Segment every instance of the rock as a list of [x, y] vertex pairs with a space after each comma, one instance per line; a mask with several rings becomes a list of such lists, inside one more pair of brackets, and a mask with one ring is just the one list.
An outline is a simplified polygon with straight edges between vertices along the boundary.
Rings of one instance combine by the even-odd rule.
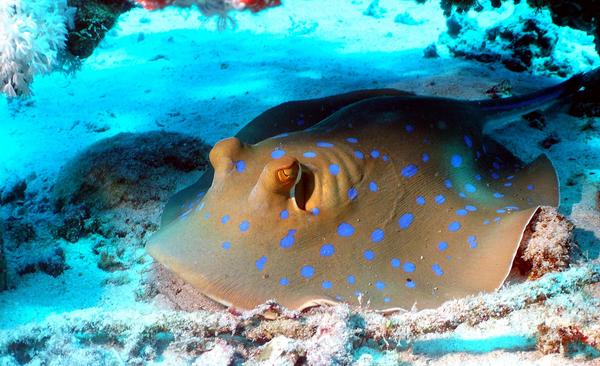
[[0, 292], [6, 290], [8, 287], [7, 264], [4, 255], [4, 244], [2, 232], [0, 229]]
[[424, 49], [424, 58], [438, 58], [439, 56], [435, 43], [432, 43]]
[[209, 351], [204, 353], [195, 360], [192, 364], [192, 366], [226, 366], [234, 364], [234, 357], [235, 349], [225, 341], [218, 339], [214, 341], [214, 347]]
[[23, 220], [11, 217], [6, 220], [4, 227], [5, 232], [10, 242], [14, 244], [14, 246], [19, 247], [21, 244], [29, 242], [36, 238], [36, 234], [35, 229], [33, 225], [29, 223], [23, 222]]
[[305, 355], [306, 351], [302, 348], [302, 343], [297, 340], [282, 336], [277, 336], [261, 347], [256, 359], [264, 364], [271, 365], [287, 365], [291, 366], [300, 364], [305, 362]]
[[546, 126], [546, 121], [544, 116], [541, 111], [537, 110], [534, 111], [526, 114], [521, 117], [528, 122], [529, 127], [540, 130], [544, 130]]
[[558, 27], [543, 18], [531, 16], [521, 16], [485, 30], [481, 30], [475, 20], [468, 17], [464, 17], [454, 14], [447, 21], [447, 32], [440, 37], [440, 41], [448, 46], [449, 51], [455, 56], [479, 61], [485, 63], [500, 62], [508, 69], [516, 72], [533, 71], [556, 75], [564, 77], [571, 73], [572, 67], [565, 61], [558, 60], [553, 57], [553, 52], [558, 40]]
[[410, 13], [406, 12], [397, 15], [394, 19], [395, 23], [407, 25], [419, 25], [425, 23], [425, 21], [423, 20], [415, 20]]
[[546, 206], [542, 206], [534, 216], [531, 221], [526, 230], [521, 241], [520, 248], [515, 260], [515, 265], [523, 274], [527, 273], [530, 280], [537, 279], [548, 273], [565, 270], [570, 263], [572, 251], [576, 246], [573, 235], [574, 225], [565, 216], [561, 215], [555, 207]]
[[27, 188], [27, 184], [25, 180], [19, 179], [11, 179], [8, 183], [4, 188], [0, 189], [0, 205], [5, 205], [12, 202], [17, 201], [23, 201], [25, 198], [25, 192]]
[[41, 250], [36, 253], [31, 253], [32, 256], [24, 257], [21, 262], [17, 264], [17, 273], [21, 276], [32, 273], [39, 272], [43, 272], [53, 277], [57, 277], [70, 267], [66, 263], [66, 259], [64, 250], [58, 246], [57, 247]]
[[100, 210], [118, 207], [140, 208], [151, 202], [162, 202], [175, 190], [177, 181], [182, 174], [203, 169], [207, 164], [208, 146], [198, 139], [174, 132], [154, 131], [140, 134], [123, 133], [97, 142], [84, 151], [62, 168], [54, 188], [54, 203], [57, 210], [61, 211], [65, 204], [84, 205], [92, 210]]

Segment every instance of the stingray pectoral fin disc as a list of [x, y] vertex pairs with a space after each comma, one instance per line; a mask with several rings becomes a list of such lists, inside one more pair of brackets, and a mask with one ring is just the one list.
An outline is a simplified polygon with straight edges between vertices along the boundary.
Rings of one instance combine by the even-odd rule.
[[500, 287], [506, 279], [511, 269], [524, 233], [532, 218], [542, 205], [558, 205], [559, 200], [558, 179], [554, 168], [551, 162], [545, 155], [541, 155], [517, 174], [513, 181], [513, 194], [506, 193], [505, 197], [508, 204], [513, 204], [520, 207], [519, 211], [502, 210], [502, 214], [495, 214], [484, 220], [485, 225], [480, 226], [467, 240], [476, 255], [465, 255], [462, 261], [457, 261], [460, 265], [461, 277], [464, 281], [463, 285], [457, 285], [457, 293], [452, 297], [458, 297], [478, 291], [492, 291]]
[[477, 246], [476, 251], [477, 255], [467, 256], [461, 264], [462, 268], [462, 277], [465, 283], [456, 287], [463, 287], [462, 291], [467, 290], [467, 293], [457, 293], [457, 298], [480, 291], [491, 292], [501, 287], [509, 274], [525, 230], [539, 207], [534, 207], [528, 209], [512, 213], [503, 217], [499, 223], [489, 223], [489, 229], [481, 231], [477, 237], [477, 242], [472, 244]]

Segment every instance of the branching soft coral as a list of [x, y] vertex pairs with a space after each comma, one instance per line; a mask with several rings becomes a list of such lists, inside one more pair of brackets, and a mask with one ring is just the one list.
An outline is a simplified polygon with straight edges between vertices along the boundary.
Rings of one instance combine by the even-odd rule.
[[73, 14], [73, 10], [67, 6], [67, 0], [1, 0], [0, 5], [0, 91], [11, 97], [31, 94], [30, 85], [35, 75], [51, 72], [56, 63], [60, 52], [64, 49], [67, 32], [67, 26]]

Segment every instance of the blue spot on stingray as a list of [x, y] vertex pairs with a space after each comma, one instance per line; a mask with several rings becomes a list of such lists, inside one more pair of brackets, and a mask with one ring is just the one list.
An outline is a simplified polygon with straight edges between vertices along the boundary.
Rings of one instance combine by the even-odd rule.
[[311, 212], [314, 216], [318, 216], [320, 212], [320, 209], [318, 207], [314, 207], [311, 211]]
[[354, 152], [355, 157], [359, 159], [363, 159], [364, 158], [364, 154], [360, 151], [357, 150], [355, 151]]
[[306, 158], [314, 158], [318, 155], [315, 152], [311, 151], [306, 151], [308, 152], [304, 152], [303, 155]]
[[239, 226], [240, 231], [244, 232], [248, 230], [249, 228], [249, 222], [246, 220], [245, 220], [241, 222]]
[[364, 258], [368, 261], [372, 261], [375, 257], [375, 253], [371, 250], [365, 250], [363, 254]]
[[329, 281], [323, 281], [321, 286], [325, 289], [331, 289], [332, 287], [332, 283]]
[[469, 183], [468, 183], [466, 184], [465, 185], [465, 189], [468, 193], [472, 193], [476, 192], [476, 188], [473, 184]]
[[392, 300], [388, 297], [384, 297], [383, 301], [386, 303], [390, 302]]
[[257, 260], [255, 264], [256, 264], [256, 268], [260, 271], [263, 271], [267, 261], [267, 257], [265, 256], [263, 256]]
[[413, 164], [410, 164], [408, 165], [402, 169], [401, 173], [404, 177], [409, 178], [413, 177], [418, 171], [418, 167]]
[[447, 188], [452, 188], [453, 185], [452, 184], [451, 180], [447, 179], [445, 180], [444, 181], [444, 186]]
[[446, 250], [448, 247], [448, 243], [444, 241], [441, 241], [440, 243], [439, 241], [438, 248], [441, 252], [442, 251]]
[[481, 181], [482, 178], [480, 174], [476, 174], [475, 177], [475, 178], [477, 181]]
[[377, 150], [372, 150], [370, 154], [372, 158], [376, 159], [377, 158], [380, 156], [380, 152]]
[[387, 162], [389, 160], [389, 156], [386, 154], [384, 154], [382, 159], [383, 159], [384, 162]]
[[377, 182], [372, 181], [369, 183], [369, 187], [370, 191], [375, 192], [379, 191], [378, 190], [378, 187], [376, 183]]
[[384, 230], [377, 228], [371, 234], [371, 240], [374, 242], [379, 242], [383, 240], [384, 238]]
[[506, 187], [511, 187], [512, 186], [512, 182], [505, 182], [504, 185]]
[[409, 124], [408, 123], [405, 127], [405, 128], [408, 133], [412, 133], [414, 130], [414, 126], [413, 126]]
[[279, 284], [282, 286], [287, 286], [289, 284], [289, 280], [287, 278], [283, 277], [281, 279], [280, 277]]
[[489, 219], [485, 219], [483, 222], [484, 225], [486, 225], [490, 224], [490, 220]]
[[300, 271], [301, 276], [305, 278], [311, 278], [314, 274], [315, 271], [313, 266], [307, 265], [305, 266], [303, 266]]
[[346, 139], [347, 142], [351, 143], [355, 144], [353, 143], [358, 143], [358, 139], [353, 137], [350, 137]]
[[279, 217], [280, 215], [280, 219], [284, 220], [288, 218], [289, 217], [289, 213], [287, 209], [286, 211], [285, 209], [281, 211]]
[[428, 162], [430, 159], [430, 157], [428, 153], [423, 153], [422, 156], [422, 161], [424, 162]]
[[442, 195], [436, 195], [435, 200], [436, 204], [440, 205], [444, 203], [446, 200], [446, 198]]
[[274, 159], [278, 159], [284, 156], [285, 155], [285, 151], [280, 149], [277, 149], [272, 151], [271, 156]]
[[465, 143], [468, 148], [472, 148], [473, 144], [472, 140], [469, 135], [464, 135], [464, 137], [463, 138]]
[[498, 222], [502, 219], [499, 217], [495, 217], [494, 220], [496, 222]]
[[240, 160], [235, 162], [235, 167], [237, 172], [243, 172], [245, 169], [246, 165], [244, 161], [242, 160]]
[[338, 226], [337, 231], [338, 235], [345, 237], [351, 236], [354, 234], [355, 230], [353, 226], [352, 225], [345, 222], [343, 222]]
[[499, 170], [500, 168], [500, 164], [497, 162], [493, 162], [493, 164], [492, 165], [495, 170]]
[[456, 209], [456, 214], [460, 216], [466, 216], [468, 213], [469, 212], [465, 209], [458, 209], [457, 211]]
[[415, 282], [409, 279], [407, 279], [405, 284], [407, 288], [414, 288], [416, 286]]
[[465, 209], [472, 212], [477, 211], [477, 208], [475, 206], [471, 205], [467, 205], [466, 204]]
[[416, 202], [417, 204], [422, 206], [425, 205], [426, 201], [424, 197], [423, 196], [419, 196], [416, 198]]
[[506, 213], [506, 210], [504, 209], [498, 209], [497, 208], [496, 213], [502, 214]]
[[437, 263], [436, 263], [432, 265], [432, 269], [435, 275], [438, 276], [442, 276], [444, 273], [439, 264]]
[[500, 177], [500, 175], [498, 173], [494, 172], [491, 175], [491, 176], [494, 180], [498, 180]]
[[403, 266], [403, 270], [408, 273], [413, 272], [416, 270], [416, 265], [412, 263], [407, 261], [408, 262], [405, 262]]
[[385, 283], [381, 281], [376, 281], [374, 285], [376, 286], [374, 287], [380, 290], [386, 289], [385, 288]]
[[401, 261], [397, 258], [392, 258], [391, 261], [391, 266], [395, 268], [396, 268], [400, 267]]
[[458, 231], [461, 227], [461, 224], [459, 222], [455, 221], [453, 222], [452, 222], [448, 225], [448, 229], [450, 232], [454, 232]]
[[466, 194], [463, 192], [459, 192], [459, 196], [463, 198], [466, 198]]
[[354, 284], [356, 283], [356, 279], [355, 276], [351, 275], [350, 274], [347, 278], [347, 282], [350, 284]]
[[280, 240], [280, 246], [283, 248], [289, 248], [294, 244], [295, 240], [294, 236], [296, 232], [296, 230], [294, 229], [292, 229], [288, 231], [287, 235]]
[[471, 235], [473, 236], [469, 236], [467, 240], [471, 248], [476, 248], [478, 245], [476, 237], [476, 236]]
[[328, 148], [332, 148], [334, 145], [332, 143], [326, 142], [317, 142], [316, 145], [317, 147]]
[[224, 241], [222, 245], [223, 249], [227, 250], [231, 248], [231, 243], [226, 241], [225, 243]]
[[461, 156], [457, 154], [453, 155], [452, 154], [451, 161], [450, 159], [451, 165], [455, 168], [460, 168], [462, 165], [463, 160]]
[[350, 200], [355, 200], [358, 196], [358, 191], [355, 187], [351, 187], [348, 191], [347, 195]]
[[403, 214], [400, 218], [399, 217], [398, 223], [401, 229], [406, 229], [411, 225], [414, 220], [414, 216], [411, 212]]
[[335, 164], [331, 164], [330, 166], [329, 164], [329, 170], [331, 174], [336, 175], [339, 173], [340, 169], [340, 167], [339, 166]]
[[493, 195], [496, 198], [500, 198], [504, 197], [504, 194], [503, 194], [499, 192], [494, 192]]
[[320, 255], [324, 257], [328, 257], [333, 255], [335, 251], [335, 249], [333, 245], [331, 244], [325, 244], [321, 246], [320, 251]]
[[222, 215], [221, 222], [222, 224], [226, 224], [230, 219], [230, 216], [228, 215], [224, 215], [223, 217]]
[[529, 190], [533, 190], [534, 189], [534, 185], [530, 184], [527, 186], [528, 191]]

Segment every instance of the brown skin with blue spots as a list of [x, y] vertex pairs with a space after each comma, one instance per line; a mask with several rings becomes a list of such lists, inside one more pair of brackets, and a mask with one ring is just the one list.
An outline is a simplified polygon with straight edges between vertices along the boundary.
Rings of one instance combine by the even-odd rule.
[[301, 309], [318, 304], [344, 301], [352, 304], [367, 303], [374, 309], [385, 310], [434, 307], [447, 300], [497, 288], [503, 283], [510, 269], [523, 232], [539, 205], [558, 205], [557, 174], [544, 155], [526, 167], [504, 149], [483, 137], [482, 130], [487, 110], [476, 104], [446, 99], [402, 96], [380, 96], [359, 101], [339, 110], [312, 127], [249, 145], [235, 138], [220, 141], [211, 152], [210, 159], [215, 171], [213, 182], [204, 196], [201, 190], [185, 193], [188, 200], [179, 217], [169, 220], [150, 241], [147, 249], [158, 261], [210, 297], [226, 305], [247, 310], [272, 298], [290, 308]]
[[[573, 94], [590, 81], [590, 72], [536, 93], [504, 100], [467, 102], [438, 98], [419, 97], [387, 91], [361, 91], [324, 99], [286, 104], [265, 112], [236, 137], [220, 141], [209, 154], [215, 173], [207, 193], [205, 179], [177, 195], [167, 206], [161, 230], [151, 239], [147, 250], [161, 263], [214, 300], [246, 310], [273, 298], [293, 310], [338, 301], [368, 305], [382, 311], [436, 306], [449, 299], [498, 288], [506, 279], [524, 230], [540, 205], [558, 205], [557, 174], [545, 155], [526, 166], [482, 133], [485, 123], [534, 109]], [[286, 130], [293, 132], [279, 137], [269, 137]], [[297, 122], [297, 118], [305, 119], [305, 130]]]

